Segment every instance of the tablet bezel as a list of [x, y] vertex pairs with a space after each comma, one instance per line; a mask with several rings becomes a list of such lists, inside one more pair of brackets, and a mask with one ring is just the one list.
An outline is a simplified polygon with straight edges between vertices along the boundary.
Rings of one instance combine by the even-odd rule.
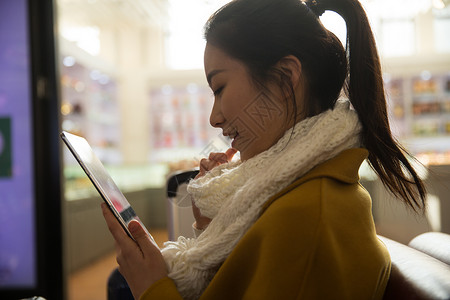
[[[82, 139], [84, 143], [88, 146], [93, 158], [97, 161], [97, 166], [102, 168], [104, 172], [109, 178], [111, 183], [115, 185], [118, 191], [120, 191], [116, 184], [110, 175], [107, 171], [102, 163], [95, 154], [95, 153], [85, 138], [63, 131], [60, 135], [62, 139], [74, 157], [90, 180], [102, 198], [114, 215], [130, 238], [134, 239], [131, 234], [127, 226], [128, 225], [114, 206], [107, 192], [97, 178], [95, 173], [93, 174], [87, 164], [82, 158], [79, 154], [76, 146], [71, 143], [70, 139]], [[136, 215], [133, 219], [134, 219], [141, 223], [144, 229], [148, 232], [145, 227]], [[126, 202], [131, 208], [131, 205], [122, 193], [120, 194]]]

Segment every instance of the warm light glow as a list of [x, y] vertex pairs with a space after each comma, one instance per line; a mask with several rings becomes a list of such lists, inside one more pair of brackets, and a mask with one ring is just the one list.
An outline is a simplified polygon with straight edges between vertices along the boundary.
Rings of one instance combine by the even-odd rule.
[[66, 39], [72, 42], [76, 43], [77, 46], [92, 55], [95, 56], [99, 55], [100, 51], [100, 41], [99, 37], [100, 33], [100, 28], [93, 26], [77, 27], [65, 26], [61, 26], [61, 35]]
[[433, 0], [432, 3], [433, 3], [433, 7], [438, 9], [442, 9], [445, 8], [445, 5], [443, 1], [441, 0]]
[[66, 102], [61, 105], [61, 114], [65, 116], [70, 114], [72, 111], [72, 106], [71, 104]]

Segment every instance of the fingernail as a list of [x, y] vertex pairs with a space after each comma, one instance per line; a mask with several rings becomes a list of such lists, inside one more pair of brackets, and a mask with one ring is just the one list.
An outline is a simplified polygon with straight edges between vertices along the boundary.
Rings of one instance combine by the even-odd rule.
[[140, 229], [140, 226], [138, 222], [134, 220], [133, 220], [128, 224], [128, 228], [130, 232], [130, 233], [134, 234], [135, 233]]

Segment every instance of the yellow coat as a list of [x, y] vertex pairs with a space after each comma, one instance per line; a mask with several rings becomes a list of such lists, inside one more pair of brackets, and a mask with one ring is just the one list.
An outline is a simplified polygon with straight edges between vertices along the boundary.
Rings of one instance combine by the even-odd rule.
[[[200, 299], [205, 300], [260, 299], [381, 299], [389, 277], [390, 269], [390, 257], [385, 247], [377, 238], [372, 215], [370, 196], [358, 182], [358, 172], [360, 165], [367, 156], [367, 151], [363, 149], [352, 149], [343, 152], [336, 157], [318, 166], [296, 181], [268, 201], [261, 216], [243, 237], [220, 268]], [[140, 300], [161, 299], [181, 299], [173, 281], [167, 277], [151, 285]]]

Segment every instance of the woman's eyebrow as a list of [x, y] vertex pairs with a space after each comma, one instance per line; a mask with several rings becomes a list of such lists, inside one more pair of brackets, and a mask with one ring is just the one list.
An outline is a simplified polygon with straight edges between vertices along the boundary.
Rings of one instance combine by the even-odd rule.
[[211, 85], [211, 81], [214, 76], [222, 72], [226, 71], [226, 69], [216, 69], [214, 70], [213, 70], [207, 74], [207, 80], [209, 85]]

